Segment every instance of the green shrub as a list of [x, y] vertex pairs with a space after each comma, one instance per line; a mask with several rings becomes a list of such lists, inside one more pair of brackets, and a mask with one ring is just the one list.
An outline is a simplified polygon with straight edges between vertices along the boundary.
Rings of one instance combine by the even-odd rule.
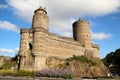
[[1, 69], [11, 69], [11, 67], [15, 66], [17, 64], [16, 61], [10, 60], [11, 61], [6, 61], [0, 68]]
[[80, 56], [72, 55], [74, 56], [67, 59], [65, 60], [70, 61], [74, 61], [72, 60], [78, 61], [82, 63], [89, 63], [94, 66], [97, 64], [96, 62], [91, 60], [84, 56]]

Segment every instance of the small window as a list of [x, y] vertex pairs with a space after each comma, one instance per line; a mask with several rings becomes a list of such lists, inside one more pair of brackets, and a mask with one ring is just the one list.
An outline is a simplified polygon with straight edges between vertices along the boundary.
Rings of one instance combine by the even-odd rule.
[[33, 44], [29, 43], [29, 49], [32, 50], [32, 45]]

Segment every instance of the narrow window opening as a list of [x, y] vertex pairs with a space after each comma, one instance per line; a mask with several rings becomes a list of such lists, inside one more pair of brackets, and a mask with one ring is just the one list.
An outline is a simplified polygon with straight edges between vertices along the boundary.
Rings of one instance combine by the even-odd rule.
[[29, 49], [32, 50], [32, 45], [33, 44], [29, 43]]

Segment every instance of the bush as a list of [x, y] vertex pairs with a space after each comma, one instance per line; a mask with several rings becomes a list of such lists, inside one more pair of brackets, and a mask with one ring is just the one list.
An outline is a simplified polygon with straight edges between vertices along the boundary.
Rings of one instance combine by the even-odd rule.
[[1, 69], [11, 69], [11, 67], [15, 66], [17, 64], [16, 61], [10, 60], [11, 61], [6, 61], [0, 68]]
[[63, 78], [67, 79], [67, 78], [71, 79], [75, 77], [74, 73], [71, 71], [58, 69], [46, 69], [44, 70], [43, 70], [35, 72], [35, 75], [38, 77], [52, 77], [59, 78]]
[[70, 61], [74, 61], [72, 60], [78, 61], [84, 63], [89, 63], [94, 66], [97, 64], [97, 63], [91, 60], [84, 56], [80, 56], [72, 55], [74, 56], [67, 59], [65, 60]]

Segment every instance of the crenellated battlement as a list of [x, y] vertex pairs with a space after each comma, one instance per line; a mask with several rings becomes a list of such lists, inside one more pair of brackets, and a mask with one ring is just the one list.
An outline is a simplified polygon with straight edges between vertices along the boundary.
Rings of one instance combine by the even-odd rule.
[[47, 15], [46, 7], [44, 7], [44, 8], [40, 6], [37, 10], [34, 11], [35, 14], [37, 11], [44, 11]]
[[29, 33], [33, 33], [33, 29], [29, 29]]
[[83, 20], [81, 18], [77, 21], [81, 23], [82, 22], [84, 24], [88, 24], [89, 26], [89, 21]]
[[24, 28], [20, 30], [20, 34], [25, 33], [29, 33], [29, 29], [26, 29]]
[[20, 34], [27, 33], [33, 33], [33, 29], [28, 29], [24, 28], [20, 30]]
[[48, 30], [49, 22], [49, 17], [47, 15], [46, 8], [43, 8], [41, 7], [36, 10], [35, 11], [33, 18], [32, 24], [32, 28], [40, 28], [41, 27], [47, 30]]
[[97, 49], [100, 50], [99, 45], [92, 43], [92, 47]]

